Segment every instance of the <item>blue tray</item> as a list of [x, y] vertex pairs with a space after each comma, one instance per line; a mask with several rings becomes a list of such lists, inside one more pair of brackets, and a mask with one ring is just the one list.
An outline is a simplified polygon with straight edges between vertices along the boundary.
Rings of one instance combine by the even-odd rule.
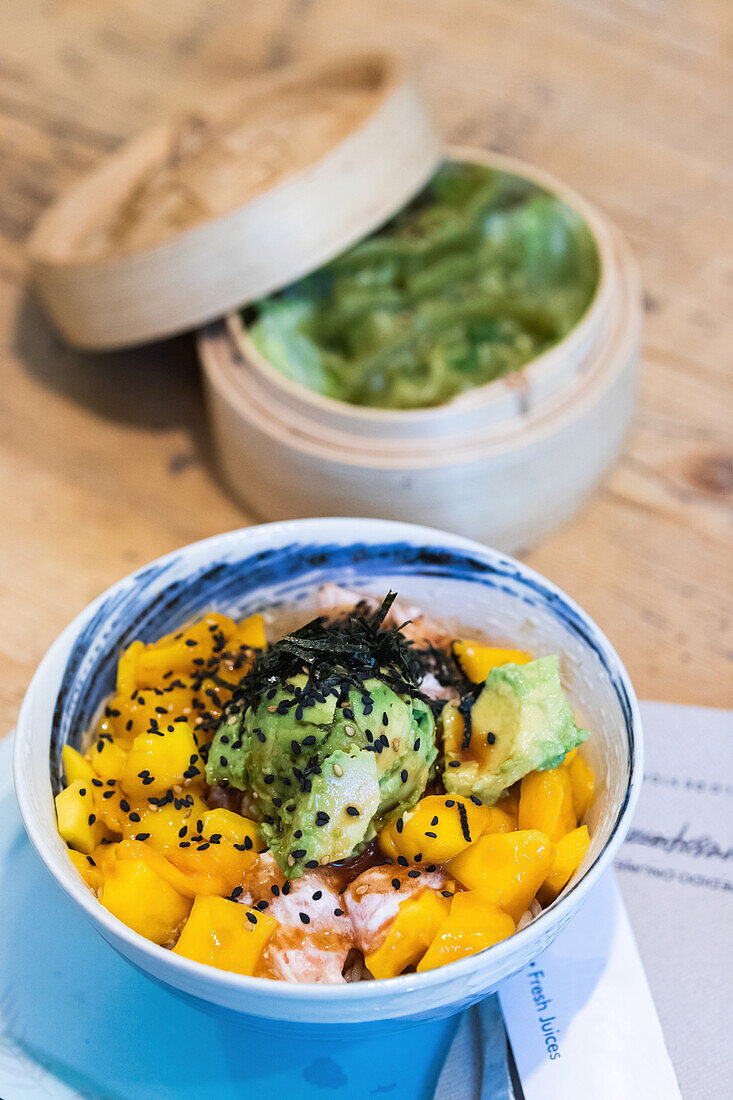
[[458, 1020], [439, 1021], [403, 1030], [386, 1040], [355, 1042], [280, 1040], [197, 1010], [136, 972], [101, 939], [52, 879], [26, 838], [17, 807], [11, 777], [12, 738], [0, 741], [0, 1096], [5, 1100], [66, 1100], [233, 1100], [265, 1095], [317, 1100], [343, 1096], [353, 1100], [394, 1096], [395, 1100], [426, 1100], [431, 1094]]

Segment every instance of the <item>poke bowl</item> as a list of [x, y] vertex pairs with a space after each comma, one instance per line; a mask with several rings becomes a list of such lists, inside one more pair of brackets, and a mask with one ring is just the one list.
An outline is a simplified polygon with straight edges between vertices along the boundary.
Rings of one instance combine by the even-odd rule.
[[[17, 796], [28, 837], [51, 874], [110, 945], [142, 973], [210, 1010], [232, 1012], [255, 1026], [339, 1035], [449, 1017], [483, 998], [550, 946], [610, 865], [628, 827], [642, 778], [640, 717], [633, 689], [616, 652], [591, 620], [561, 591], [519, 562], [460, 537], [393, 521], [323, 519], [277, 523], [219, 535], [171, 553], [120, 581], [86, 608], [52, 645], [31, 682], [19, 715], [14, 765]], [[184, 683], [169, 657], [201, 642], [225, 652], [242, 644], [233, 688], [220, 664], [198, 713], [176, 716], [159, 704]], [[492, 869], [516, 861], [520, 846], [522, 860], [511, 897]], [[313, 938], [325, 905], [332, 923], [325, 942]], [[338, 648], [339, 685], [321, 662]], [[175, 840], [160, 841], [163, 816], [173, 815]], [[410, 744], [396, 744], [401, 721]], [[186, 756], [167, 773], [174, 752]], [[242, 744], [249, 754], [238, 772]]]

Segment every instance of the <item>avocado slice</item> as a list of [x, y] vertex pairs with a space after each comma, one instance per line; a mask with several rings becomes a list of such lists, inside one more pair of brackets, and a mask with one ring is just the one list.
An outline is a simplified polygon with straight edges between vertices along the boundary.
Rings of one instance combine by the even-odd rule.
[[[577, 726], [560, 682], [558, 656], [552, 655], [521, 665], [511, 663], [492, 669], [470, 709], [470, 727], [459, 723], [464, 732], [459, 744], [451, 743], [444, 733], [444, 784], [448, 792], [466, 796], [474, 795], [487, 804], [494, 804], [506, 789], [532, 771], [556, 767], [573, 748], [587, 739], [589, 733]], [[442, 710], [443, 731], [455, 726], [456, 713], [466, 715], [467, 707], [451, 702]]]

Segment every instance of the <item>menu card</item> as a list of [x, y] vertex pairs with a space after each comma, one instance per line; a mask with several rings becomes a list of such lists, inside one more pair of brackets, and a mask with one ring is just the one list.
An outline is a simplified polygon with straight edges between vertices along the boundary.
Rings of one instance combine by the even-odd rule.
[[462, 1024], [440, 1081], [444, 1083], [460, 1060], [459, 1088], [452, 1097], [493, 1100], [494, 1095], [523, 1097], [527, 1100], [678, 1100], [723, 1100], [731, 1095], [733, 1076], [733, 1003], [730, 996], [733, 955], [733, 712], [646, 702], [641, 706], [645, 737], [645, 778], [636, 815], [615, 865], [550, 949], [500, 988], [499, 999], [517, 1071], [513, 1084], [496, 1071], [487, 1076], [505, 1042], [498, 1024], [488, 1034], [484, 1007], [474, 1009], [474, 1027]]

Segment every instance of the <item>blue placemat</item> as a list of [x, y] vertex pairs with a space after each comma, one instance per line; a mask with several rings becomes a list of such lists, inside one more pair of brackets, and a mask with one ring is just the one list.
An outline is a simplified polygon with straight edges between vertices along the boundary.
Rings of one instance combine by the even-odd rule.
[[77, 1096], [92, 1100], [221, 1100], [266, 1095], [318, 1100], [342, 1096], [354, 1100], [393, 1097], [397, 1100], [427, 1100], [431, 1095], [458, 1020], [420, 1025], [374, 1041], [318, 1042], [268, 1036], [196, 1010], [136, 972], [103, 941], [52, 879], [25, 837], [12, 786], [10, 737], [0, 742], [0, 1096], [5, 1100], [59, 1100]]

